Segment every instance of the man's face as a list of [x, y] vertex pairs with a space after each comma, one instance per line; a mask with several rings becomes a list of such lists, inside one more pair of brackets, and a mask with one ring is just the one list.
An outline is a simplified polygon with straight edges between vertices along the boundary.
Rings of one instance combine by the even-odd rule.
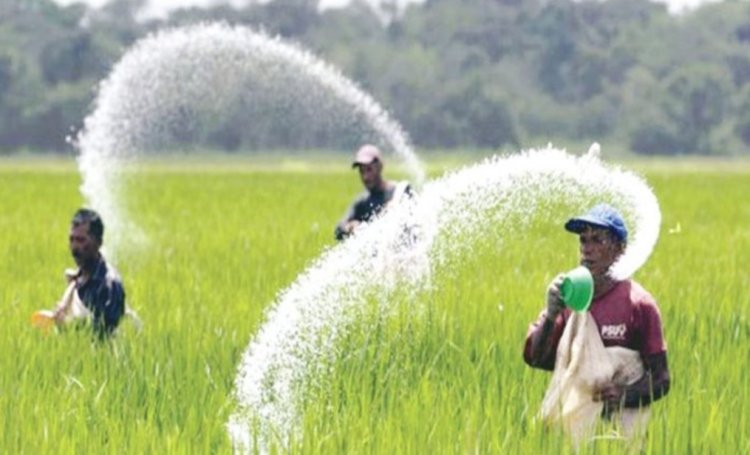
[[362, 164], [358, 165], [359, 172], [362, 183], [368, 191], [372, 191], [380, 186], [382, 177], [381, 176], [382, 165], [380, 161], [374, 161], [368, 164]]
[[588, 268], [594, 277], [599, 277], [605, 275], [611, 266], [624, 251], [623, 244], [617, 241], [614, 237], [607, 229], [592, 227], [587, 227], [579, 234], [580, 248], [580, 263]]
[[89, 223], [83, 223], [71, 226], [69, 237], [69, 245], [71, 253], [76, 263], [79, 267], [83, 267], [94, 262], [98, 258], [100, 245], [99, 241], [89, 234]]

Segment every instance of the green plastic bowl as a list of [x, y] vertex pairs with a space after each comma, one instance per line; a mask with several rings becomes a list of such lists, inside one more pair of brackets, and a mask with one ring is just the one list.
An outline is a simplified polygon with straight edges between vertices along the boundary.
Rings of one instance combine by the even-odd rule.
[[566, 273], [560, 289], [561, 291], [561, 297], [566, 306], [576, 311], [583, 312], [589, 309], [593, 296], [593, 278], [589, 270], [585, 266], [580, 266]]

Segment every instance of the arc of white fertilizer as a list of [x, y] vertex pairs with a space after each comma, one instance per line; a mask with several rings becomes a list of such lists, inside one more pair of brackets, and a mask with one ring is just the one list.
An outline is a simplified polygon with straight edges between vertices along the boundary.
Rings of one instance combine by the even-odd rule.
[[340, 334], [357, 314], [356, 309], [364, 304], [364, 291], [382, 282], [385, 290], [400, 283], [416, 287], [427, 282], [431, 271], [453, 255], [467, 253], [466, 239], [501, 230], [506, 216], [521, 211], [541, 210], [536, 203], [550, 195], [583, 204], [600, 197], [614, 199], [630, 221], [632, 236], [626, 252], [609, 272], [618, 279], [630, 276], [647, 260], [658, 238], [661, 215], [656, 197], [646, 183], [635, 174], [602, 164], [594, 152], [578, 158], [548, 147], [508, 157], [496, 157], [427, 183], [419, 196], [388, 211], [348, 241], [327, 251], [288, 288], [282, 292], [267, 314], [266, 321], [245, 352], [236, 379], [237, 410], [228, 423], [228, 429], [237, 449], [266, 451], [273, 444], [286, 445], [299, 429], [299, 403], [305, 392], [327, 373], [326, 367], [336, 354], [336, 344]]
[[[81, 192], [91, 206], [101, 212], [108, 225], [108, 247], [115, 252], [119, 250], [125, 222], [118, 196], [118, 183], [122, 166], [165, 138], [171, 127], [184, 119], [185, 112], [206, 111], [219, 115], [225, 114], [223, 108], [240, 97], [247, 97], [246, 84], [256, 78], [275, 80], [281, 77], [314, 82], [321, 91], [351, 107], [352, 114], [364, 116], [374, 130], [395, 152], [405, 164], [413, 183], [420, 186], [424, 178], [424, 171], [403, 130], [374, 99], [336, 69], [301, 48], [243, 27], [232, 27], [222, 24], [204, 24], [158, 32], [139, 41], [123, 56], [100, 86], [93, 113], [84, 120], [84, 128], [75, 141], [81, 153], [77, 161], [83, 178]], [[286, 83], [283, 89], [294, 90]]]

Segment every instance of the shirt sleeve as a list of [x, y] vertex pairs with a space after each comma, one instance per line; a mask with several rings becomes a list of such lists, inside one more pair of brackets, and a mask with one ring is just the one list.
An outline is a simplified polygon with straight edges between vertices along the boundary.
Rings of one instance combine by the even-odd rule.
[[669, 391], [671, 382], [667, 359], [667, 352], [661, 352], [661, 353], [643, 357], [644, 369], [645, 371], [643, 377], [635, 383], [627, 387], [624, 392], [624, 406], [628, 408], [636, 408], [645, 406], [664, 397]]
[[639, 330], [641, 338], [640, 349], [641, 356], [644, 358], [656, 354], [666, 352], [667, 348], [663, 333], [661, 315], [659, 309], [654, 301], [648, 299], [639, 303]]
[[523, 355], [525, 361], [529, 366], [546, 370], [553, 370], [555, 365], [555, 359], [558, 345], [563, 333], [567, 318], [566, 310], [562, 311], [555, 319], [546, 340], [535, 351], [533, 343], [534, 338], [542, 333], [547, 317], [547, 313], [545, 308], [534, 323], [529, 326], [526, 337]]

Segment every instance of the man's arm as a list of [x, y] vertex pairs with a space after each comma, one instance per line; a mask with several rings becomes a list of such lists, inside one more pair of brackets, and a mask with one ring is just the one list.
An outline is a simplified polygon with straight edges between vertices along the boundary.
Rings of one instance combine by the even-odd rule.
[[359, 224], [358, 220], [350, 220], [348, 221], [343, 221], [338, 224], [337, 225], [334, 232], [336, 240], [342, 241], [350, 236], [354, 231]]
[[666, 352], [656, 353], [642, 358], [645, 372], [639, 380], [628, 386], [621, 386], [610, 384], [595, 394], [594, 400], [605, 402], [605, 414], [617, 409], [621, 406], [627, 408], [638, 408], [649, 404], [663, 397], [668, 393], [670, 386], [670, 376], [668, 368]]
[[529, 366], [550, 371], [554, 369], [556, 353], [564, 324], [564, 319], [562, 313], [553, 318], [548, 317], [546, 309], [531, 327], [527, 335], [526, 342], [524, 349], [524, 360]]
[[670, 386], [670, 377], [667, 360], [667, 356], [666, 352], [650, 355], [642, 359], [644, 364], [644, 368], [645, 372], [642, 378], [635, 383], [625, 388], [624, 393], [624, 407], [629, 408], [635, 408], [647, 405], [663, 397], [668, 393]]
[[337, 224], [334, 231], [335, 238], [340, 241], [343, 240], [351, 235], [353, 231], [360, 222], [356, 219], [357, 205], [360, 201], [358, 197], [350, 206], [346, 213]]
[[668, 393], [670, 385], [670, 377], [667, 360], [667, 351], [662, 326], [661, 315], [653, 298], [649, 296], [638, 307], [639, 331], [642, 341], [640, 351], [645, 373], [643, 377], [634, 384], [626, 388], [624, 395], [624, 407], [635, 407], [648, 404], [659, 399]]
[[562, 283], [562, 275], [558, 275], [549, 285], [547, 291], [547, 306], [538, 319], [529, 329], [524, 350], [524, 360], [530, 366], [547, 370], [553, 370], [557, 348], [565, 325], [565, 319], [563, 313], [564, 306], [560, 296], [560, 287]]

